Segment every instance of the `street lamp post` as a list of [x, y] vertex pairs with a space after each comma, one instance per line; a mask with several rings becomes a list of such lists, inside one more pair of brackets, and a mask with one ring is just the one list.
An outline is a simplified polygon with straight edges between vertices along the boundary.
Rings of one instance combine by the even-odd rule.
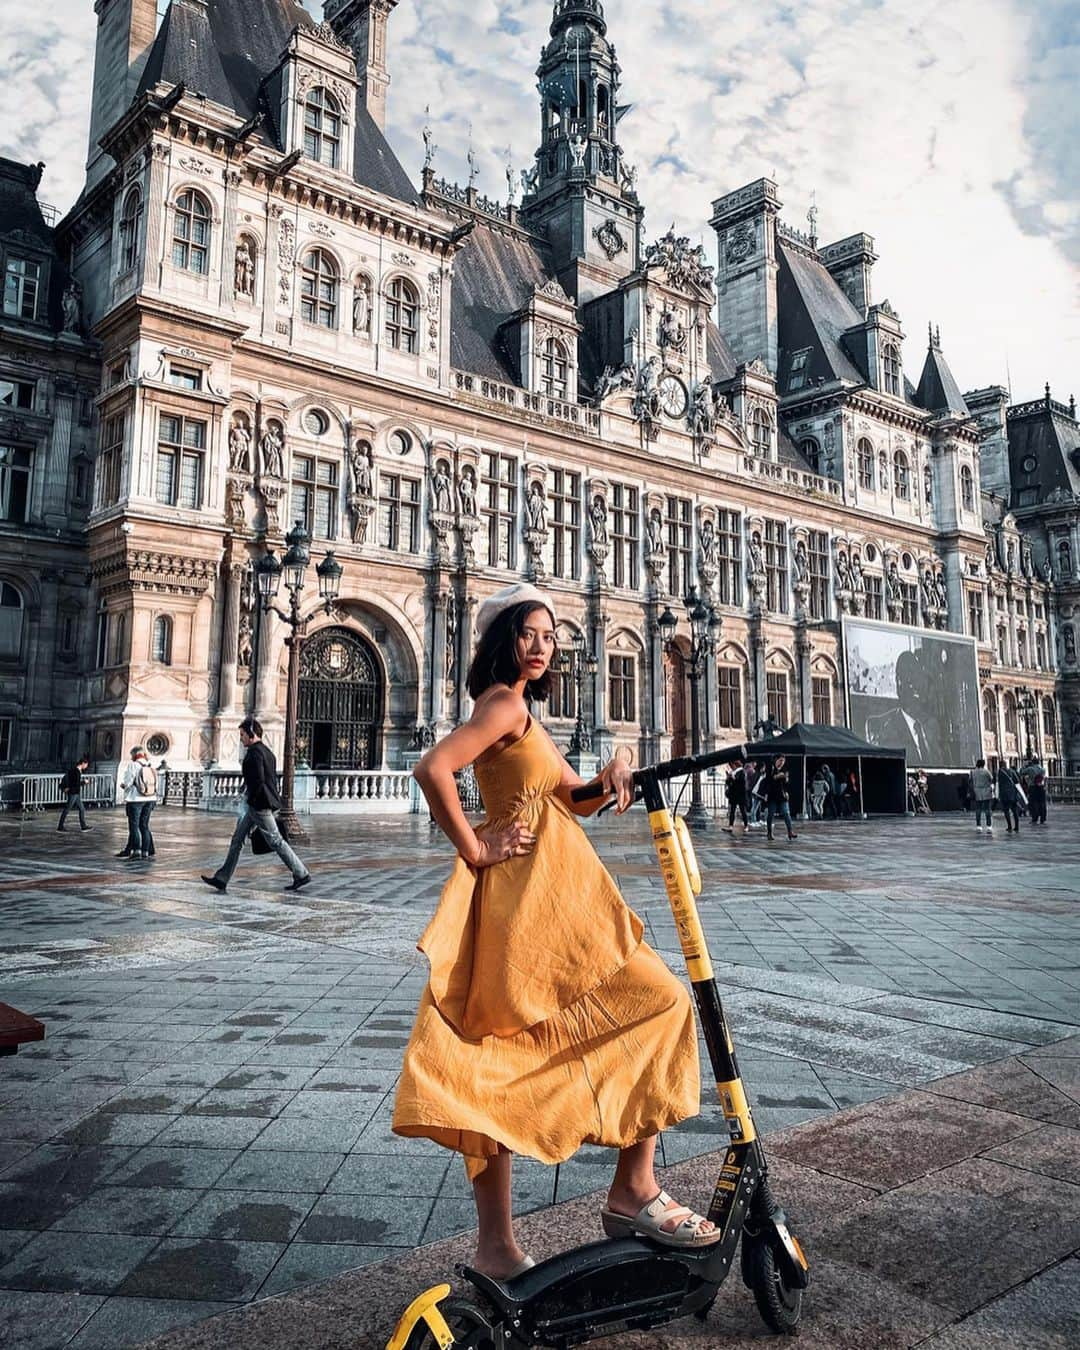
[[[712, 605], [702, 601], [695, 587], [688, 595], [685, 602], [691, 629], [691, 642], [689, 675], [691, 686], [691, 753], [695, 756], [701, 753], [701, 717], [700, 686], [707, 658], [715, 652], [721, 625], [720, 617]], [[692, 778], [690, 807], [686, 817], [689, 826], [700, 831], [711, 829], [712, 822], [702, 800], [700, 773], [695, 772]], [[658, 620], [658, 628], [665, 651], [672, 652], [678, 621], [668, 606]]]
[[1037, 710], [1035, 698], [1031, 690], [1027, 688], [1020, 688], [1017, 699], [1019, 709], [1024, 719], [1026, 744], [1025, 757], [1027, 763], [1031, 763], [1034, 757], [1033, 752], [1032, 725], [1034, 716]]
[[586, 639], [582, 633], [576, 632], [573, 637], [572, 649], [564, 653], [563, 660], [568, 662], [574, 679], [576, 711], [575, 728], [569, 744], [570, 753], [591, 754], [593, 750], [593, 738], [592, 731], [585, 721], [583, 706], [583, 690], [585, 673], [595, 678], [598, 668], [598, 661], [594, 654], [586, 651]]
[[[292, 842], [306, 844], [309, 840], [295, 812], [294, 801], [300, 653], [306, 634], [308, 619], [301, 614], [301, 598], [305, 583], [305, 573], [310, 561], [310, 535], [299, 520], [286, 536], [287, 551], [280, 561], [270, 549], [255, 562], [255, 571], [262, 611], [275, 613], [289, 628], [290, 633], [285, 642], [289, 654], [288, 667], [285, 737], [282, 780], [282, 806], [278, 819], [283, 835]], [[331, 550], [316, 568], [323, 609], [329, 613], [339, 594], [343, 570]], [[289, 595], [288, 611], [281, 609], [275, 603], [283, 579]]]

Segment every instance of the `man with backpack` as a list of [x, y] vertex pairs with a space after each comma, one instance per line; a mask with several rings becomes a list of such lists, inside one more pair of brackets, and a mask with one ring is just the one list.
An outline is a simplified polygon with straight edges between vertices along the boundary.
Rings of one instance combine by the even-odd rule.
[[72, 767], [67, 771], [62, 782], [62, 788], [66, 795], [67, 799], [60, 815], [57, 827], [58, 832], [64, 832], [68, 814], [73, 807], [77, 809], [81, 830], [85, 832], [93, 827], [87, 824], [82, 796], [82, 785], [83, 775], [89, 764], [88, 759], [84, 756]]
[[127, 844], [116, 856], [135, 860], [151, 859], [155, 854], [155, 847], [149, 819], [157, 802], [157, 774], [142, 746], [132, 748], [130, 761], [126, 768], [122, 784], [129, 831]]

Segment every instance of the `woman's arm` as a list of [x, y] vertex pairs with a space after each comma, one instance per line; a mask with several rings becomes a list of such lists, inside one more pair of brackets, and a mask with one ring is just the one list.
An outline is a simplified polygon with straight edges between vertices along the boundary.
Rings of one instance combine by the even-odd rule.
[[472, 866], [481, 867], [503, 860], [522, 848], [533, 836], [525, 826], [515, 825], [488, 838], [481, 838], [469, 823], [460, 805], [454, 774], [477, 759], [487, 750], [508, 736], [521, 736], [526, 728], [528, 715], [523, 699], [508, 689], [500, 689], [482, 698], [469, 721], [454, 731], [424, 755], [414, 768], [413, 774], [422, 790], [435, 820], [463, 859]]
[[582, 802], [573, 801], [571, 795], [573, 789], [586, 783], [564, 759], [561, 780], [555, 794], [570, 811], [579, 816], [586, 817], [595, 813], [603, 806], [613, 792], [616, 796], [616, 812], [622, 814], [633, 803], [633, 790], [632, 773], [628, 760], [622, 757], [619, 750], [615, 756], [592, 782], [602, 784], [606, 790], [602, 796]]

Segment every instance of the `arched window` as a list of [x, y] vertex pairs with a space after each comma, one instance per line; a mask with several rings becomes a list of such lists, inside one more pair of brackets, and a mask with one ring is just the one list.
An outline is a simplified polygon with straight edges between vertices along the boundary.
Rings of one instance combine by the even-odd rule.
[[141, 191], [138, 187], [133, 187], [128, 193], [123, 204], [120, 226], [120, 270], [125, 273], [135, 266], [139, 255], [143, 209], [143, 199]]
[[907, 457], [903, 451], [897, 450], [894, 454], [893, 460], [894, 482], [894, 493], [898, 499], [906, 501], [910, 500], [911, 494], [911, 480], [910, 469]]
[[1004, 728], [1007, 735], [1016, 736], [1018, 732], [1018, 720], [1016, 699], [1011, 692], [1006, 692], [1003, 700], [1004, 722]]
[[568, 389], [568, 375], [569, 365], [566, 350], [562, 342], [556, 338], [550, 336], [545, 342], [542, 354], [541, 383], [543, 392], [550, 397], [566, 401]]
[[960, 471], [961, 495], [961, 502], [963, 510], [973, 511], [975, 506], [974, 495], [974, 478], [971, 468], [963, 464]]
[[886, 393], [896, 397], [900, 397], [901, 368], [899, 351], [895, 345], [887, 344], [883, 351], [883, 363], [884, 389]]
[[385, 331], [388, 346], [414, 355], [419, 349], [419, 297], [413, 286], [403, 278], [397, 278], [392, 281], [387, 294]]
[[2, 582], [0, 586], [0, 659], [12, 660], [20, 657], [22, 649], [22, 633], [24, 610], [22, 598], [18, 590], [7, 582]]
[[340, 167], [342, 117], [339, 105], [333, 96], [321, 87], [316, 87], [309, 92], [305, 101], [304, 116], [304, 153], [306, 157], [333, 169]]
[[983, 712], [984, 730], [986, 734], [996, 737], [998, 733], [998, 719], [996, 698], [992, 690], [986, 690], [983, 697]]
[[820, 451], [818, 443], [813, 437], [802, 439], [799, 447], [802, 454], [815, 472], [821, 472], [820, 459]]
[[750, 423], [750, 435], [752, 448], [757, 455], [763, 458], [771, 458], [773, 449], [773, 426], [771, 417], [766, 409], [759, 407], [752, 411]]
[[172, 643], [173, 627], [171, 617], [161, 615], [154, 619], [152, 638], [152, 660], [163, 665], [171, 665], [172, 657]]
[[207, 200], [191, 188], [181, 193], [176, 201], [174, 212], [172, 261], [176, 268], [205, 276], [209, 271], [212, 214]]
[[301, 309], [304, 322], [336, 330], [338, 317], [339, 278], [337, 266], [333, 258], [322, 249], [313, 249], [306, 254], [303, 261], [301, 284]]
[[874, 487], [874, 449], [870, 440], [864, 437], [857, 442], [857, 456], [858, 478], [860, 488], [873, 491]]
[[1042, 701], [1042, 713], [1043, 733], [1045, 738], [1052, 739], [1056, 734], [1056, 717], [1054, 700], [1050, 697], [1044, 697]]

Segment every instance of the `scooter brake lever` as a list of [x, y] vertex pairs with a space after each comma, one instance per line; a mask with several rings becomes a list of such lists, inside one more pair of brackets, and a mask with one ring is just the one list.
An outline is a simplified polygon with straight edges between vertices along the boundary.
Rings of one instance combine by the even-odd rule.
[[[617, 803], [615, 798], [612, 798], [604, 804], [596, 814], [599, 817], [615, 807]], [[631, 805], [635, 804], [641, 800], [641, 792], [635, 792]]]

